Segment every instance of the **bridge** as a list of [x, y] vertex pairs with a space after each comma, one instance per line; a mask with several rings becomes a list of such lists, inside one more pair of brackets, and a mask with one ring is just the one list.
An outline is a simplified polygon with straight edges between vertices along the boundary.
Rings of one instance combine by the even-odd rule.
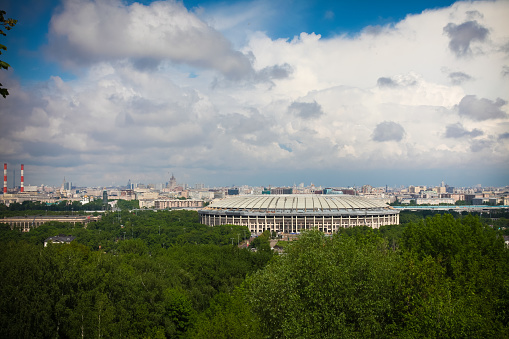
[[23, 232], [27, 232], [31, 230], [30, 229], [38, 227], [47, 222], [53, 221], [62, 222], [73, 223], [74, 226], [77, 223], [82, 223], [86, 227], [87, 223], [98, 221], [102, 216], [93, 216], [71, 215], [50, 216], [34, 215], [25, 215], [27, 216], [5, 217], [0, 219], [0, 223], [4, 223], [10, 225], [11, 229], [18, 228]]
[[439, 211], [453, 211], [461, 213], [462, 212], [489, 212], [493, 210], [504, 209], [509, 209], [509, 205], [498, 205], [494, 206], [488, 205], [440, 205], [436, 206], [391, 206], [395, 209], [401, 210], [418, 211], [426, 210]]

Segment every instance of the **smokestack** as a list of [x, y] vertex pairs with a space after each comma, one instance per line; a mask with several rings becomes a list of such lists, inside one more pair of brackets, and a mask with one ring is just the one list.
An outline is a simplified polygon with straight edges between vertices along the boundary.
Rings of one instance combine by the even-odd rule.
[[24, 192], [24, 164], [21, 164], [21, 170], [20, 187], [20, 191], [21, 193]]
[[7, 163], [4, 163], [4, 182], [3, 193], [6, 194], [7, 192]]

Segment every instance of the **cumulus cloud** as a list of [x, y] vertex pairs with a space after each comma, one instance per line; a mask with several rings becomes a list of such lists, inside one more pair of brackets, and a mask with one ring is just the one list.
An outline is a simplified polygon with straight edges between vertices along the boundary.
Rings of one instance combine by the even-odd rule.
[[391, 88], [396, 87], [398, 86], [397, 82], [396, 82], [392, 79], [388, 77], [380, 77], [377, 81], [377, 85], [380, 87], [387, 87]]
[[463, 72], [453, 72], [449, 74], [449, 78], [454, 85], [459, 85], [467, 81], [473, 80], [472, 79], [472, 77], [467, 74]]
[[275, 65], [266, 67], [256, 73], [256, 81], [267, 81], [283, 79], [287, 78], [293, 73], [293, 68], [288, 64], [286, 63], [282, 65]]
[[271, 129], [272, 123], [255, 109], [248, 109], [245, 114], [235, 113], [227, 114], [223, 116], [219, 117], [219, 128], [224, 131], [225, 135], [245, 143], [260, 145], [265, 145], [274, 141], [277, 138]]
[[[507, 78], [500, 75], [507, 61], [496, 47], [507, 43], [505, 14], [509, 9], [509, 2], [459, 2], [451, 7], [429, 10], [384, 27], [366, 29], [355, 35], [338, 35], [327, 38], [305, 32], [293, 38], [269, 36], [263, 25], [261, 2], [237, 2], [235, 12], [221, 11], [227, 3], [217, 3], [214, 11], [204, 7], [203, 14], [211, 19], [205, 23], [193, 12], [184, 8], [182, 2], [164, 1], [145, 5], [115, 1], [90, 1], [74, 0], [65, 2], [61, 10], [54, 14], [49, 40], [58, 61], [82, 66], [75, 79], [67, 80], [56, 77], [32, 87], [13, 86], [8, 72], [0, 72], [0, 83], [8, 83], [11, 94], [0, 106], [0, 156], [5, 160], [41, 168], [59, 185], [63, 176], [82, 185], [133, 181], [164, 182], [163, 174], [172, 171], [183, 183], [201, 182], [215, 184], [247, 183], [252, 173], [292, 173], [297, 168], [313, 173], [337, 172], [370, 167], [405, 170], [453, 167], [482, 162], [487, 167], [509, 163], [507, 106], [504, 100], [509, 92]], [[459, 50], [475, 51], [476, 35], [466, 29], [466, 38], [460, 39], [462, 28], [450, 26], [445, 35], [443, 28], [455, 18], [465, 18], [466, 11], [472, 11], [470, 19], [489, 30], [490, 48], [485, 48], [482, 58], [458, 58], [445, 46], [453, 40]], [[256, 6], [256, 10], [246, 14], [241, 6]], [[243, 37], [231, 42], [235, 30]]]
[[473, 152], [479, 152], [484, 150], [484, 149], [492, 147], [493, 143], [491, 140], [483, 139], [479, 140], [473, 140], [471, 144], [470, 149]]
[[479, 99], [474, 95], [468, 95], [463, 97], [458, 106], [458, 111], [461, 116], [464, 116], [474, 120], [481, 121], [491, 119], [506, 118], [507, 114], [500, 109], [508, 103], [504, 100], [498, 98], [494, 101], [484, 98]]
[[449, 23], [444, 27], [444, 31], [450, 39], [449, 46], [450, 50], [456, 54], [459, 57], [465, 56], [471, 54], [471, 43], [477, 41], [484, 42], [489, 34], [489, 30], [478, 23], [476, 20], [465, 22], [459, 25], [453, 23]]
[[288, 110], [291, 114], [304, 119], [314, 119], [319, 117], [324, 114], [320, 105], [315, 101], [310, 103], [304, 102], [293, 102], [288, 108]]
[[509, 75], [509, 66], [503, 66], [502, 68], [501, 75], [504, 77]]
[[417, 85], [418, 81], [418, 75], [411, 73], [406, 75], [399, 75], [392, 77], [382, 77], [378, 78], [377, 82], [377, 86], [381, 88], [391, 88], [402, 87], [413, 86]]
[[481, 130], [477, 129], [476, 128], [470, 131], [464, 128], [462, 124], [458, 123], [454, 124], [453, 124], [446, 126], [446, 130], [445, 137], [449, 138], [476, 137], [484, 134]]
[[378, 124], [375, 128], [372, 134], [372, 140], [380, 142], [391, 141], [401, 141], [405, 135], [405, 131], [403, 127], [399, 124], [395, 122], [391, 121], [385, 121]]
[[69, 155], [73, 153], [73, 151], [57, 143], [45, 142], [40, 142], [26, 141], [23, 145], [23, 149], [30, 155], [34, 157], [47, 157], [45, 156], [55, 157], [63, 155]]
[[371, 26], [366, 26], [362, 31], [362, 33], [369, 35], [377, 36], [385, 32], [387, 32], [388, 28], [388, 27], [377, 25], [372, 26], [370, 25]]
[[477, 10], [469, 10], [471, 11], [466, 11], [467, 18], [470, 20], [479, 19], [480, 19], [484, 18], [483, 14]]
[[133, 59], [140, 69], [153, 68], [161, 62], [168, 60], [174, 63], [181, 63], [207, 69], [215, 69], [229, 78], [240, 79], [253, 72], [250, 61], [246, 55], [234, 50], [230, 42], [217, 31], [200, 20], [179, 2], [165, 1], [154, 2], [147, 6], [137, 3], [127, 5], [117, 0], [101, 1], [74, 0], [64, 2], [62, 10], [51, 18], [48, 52], [56, 59], [68, 65], [87, 65], [94, 62], [116, 60], [127, 58]]

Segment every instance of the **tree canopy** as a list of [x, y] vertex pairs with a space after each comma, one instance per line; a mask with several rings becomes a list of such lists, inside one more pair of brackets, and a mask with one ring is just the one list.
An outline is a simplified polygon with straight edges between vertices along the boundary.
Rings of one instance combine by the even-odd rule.
[[[304, 232], [298, 240], [287, 243], [282, 254], [276, 255], [270, 249], [268, 231], [251, 243], [258, 251], [232, 245], [232, 239], [247, 239], [250, 235], [246, 227], [230, 225], [211, 227], [199, 224], [197, 211], [135, 211], [104, 212], [100, 221], [86, 225], [51, 222], [25, 233], [0, 224], [0, 334], [4, 338], [31, 337], [228, 338], [370, 338], [377, 337], [504, 338], [509, 329], [509, 251], [505, 246], [499, 230], [477, 216], [437, 215], [399, 225], [386, 226], [376, 230], [366, 227], [345, 228], [331, 237], [317, 231]], [[74, 235], [77, 239], [70, 244], [52, 244], [44, 248], [44, 238], [59, 234]]]
[[[392, 246], [381, 231], [358, 228], [329, 237], [318, 231], [310, 231], [303, 234], [300, 239], [288, 245], [285, 254], [274, 258], [266, 267], [250, 276], [236, 293], [236, 300], [220, 309], [221, 318], [229, 318], [229, 308], [239, 311], [236, 305], [242, 302], [241, 319], [252, 319], [257, 325], [245, 328], [253, 330], [245, 337], [296, 338], [382, 338], [404, 337], [465, 338], [506, 337], [509, 324], [509, 285], [506, 278], [509, 273], [509, 253], [497, 231], [481, 222], [477, 216], [455, 219], [450, 215], [438, 215], [416, 223], [411, 223], [405, 228], [397, 246]], [[218, 316], [211, 316], [198, 326], [212, 331]], [[223, 326], [232, 326], [224, 331], [235, 331], [242, 324], [233, 322]]]
[[[6, 31], [8, 31], [14, 27], [17, 22], [17, 20], [10, 18], [5, 18], [6, 12], [2, 10], [0, 10], [0, 35], [5, 36], [6, 36]], [[4, 61], [0, 60], [0, 68], [3, 69], [7, 70], [10, 66], [9, 64]], [[5, 88], [0, 87], [0, 95], [1, 95], [5, 98], [9, 93], [7, 89]], [[4, 44], [0, 44], [0, 56], [2, 53], [2, 49], [3, 51], [7, 50], [7, 48]], [[2, 86], [1, 82], [0, 86]]]

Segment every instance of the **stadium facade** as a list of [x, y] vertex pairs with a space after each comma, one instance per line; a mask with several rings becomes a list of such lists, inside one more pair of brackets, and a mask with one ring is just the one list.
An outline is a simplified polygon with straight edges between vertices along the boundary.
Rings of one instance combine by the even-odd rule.
[[230, 197], [213, 203], [199, 211], [200, 223], [211, 226], [215, 226], [228, 224], [246, 226], [254, 233], [260, 233], [266, 230], [285, 233], [296, 233], [308, 229], [318, 229], [326, 233], [336, 232], [340, 227], [367, 226], [375, 228], [385, 225], [399, 224], [399, 211], [392, 208], [383, 202], [350, 195], [296, 195], [267, 195], [255, 196], [251, 195]]

